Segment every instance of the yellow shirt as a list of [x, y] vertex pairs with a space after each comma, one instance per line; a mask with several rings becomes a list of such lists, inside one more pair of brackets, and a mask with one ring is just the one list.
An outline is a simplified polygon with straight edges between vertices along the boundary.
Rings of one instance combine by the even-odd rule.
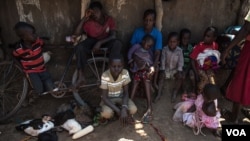
[[123, 91], [123, 86], [127, 85], [131, 80], [128, 72], [126, 69], [123, 69], [119, 76], [118, 77], [116, 81], [113, 78], [111, 74], [109, 69], [103, 73], [101, 79], [101, 83], [100, 88], [103, 89], [108, 89], [108, 96], [111, 97], [120, 97], [122, 95]]

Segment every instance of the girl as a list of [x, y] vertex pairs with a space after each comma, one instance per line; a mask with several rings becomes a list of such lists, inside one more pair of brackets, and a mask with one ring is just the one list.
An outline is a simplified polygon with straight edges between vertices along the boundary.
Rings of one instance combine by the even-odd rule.
[[216, 135], [220, 136], [218, 132], [221, 126], [219, 119], [221, 115], [217, 107], [217, 99], [220, 94], [220, 90], [219, 89], [216, 85], [212, 84], [206, 84], [204, 88], [203, 93], [198, 95], [196, 99], [189, 99], [183, 102], [181, 102], [175, 105], [174, 109], [176, 109], [176, 112], [174, 113], [173, 120], [176, 121], [180, 121], [184, 123], [186, 125], [194, 129], [194, 132], [196, 135], [200, 133], [204, 135], [201, 130], [204, 127], [206, 127], [213, 130], [211, 131]]
[[164, 82], [164, 79], [175, 78], [176, 80], [176, 84], [173, 92], [171, 96], [171, 101], [174, 102], [175, 102], [176, 97], [177, 93], [181, 87], [182, 77], [183, 66], [184, 62], [182, 50], [178, 45], [179, 42], [178, 33], [174, 32], [171, 32], [168, 37], [168, 45], [163, 48], [161, 56], [160, 69], [159, 80], [158, 85], [159, 83], [159, 87], [157, 97], [156, 96], [155, 101], [159, 100], [162, 90]]
[[133, 100], [140, 81], [142, 81], [144, 86], [147, 99], [147, 110], [143, 117], [142, 118], [142, 122], [145, 123], [146, 123], [152, 120], [152, 111], [151, 92], [151, 85], [152, 75], [154, 74], [153, 57], [151, 49], [154, 44], [154, 38], [150, 35], [145, 35], [142, 40], [142, 43], [140, 44], [136, 44], [129, 49], [128, 55], [129, 65], [130, 63], [132, 67], [133, 66], [130, 70], [131, 70], [134, 76], [133, 77], [133, 82], [131, 95], [131, 99]]
[[218, 67], [218, 63], [220, 62], [220, 53], [218, 50], [218, 46], [216, 42], [215, 42], [217, 35], [217, 28], [216, 28], [212, 26], [206, 29], [204, 33], [204, 37], [203, 41], [196, 45], [190, 55], [193, 71], [194, 69], [195, 78], [195, 82], [196, 86], [197, 94], [201, 93], [203, 88], [205, 84], [210, 83], [211, 83], [215, 84], [214, 75], [214, 69], [215, 71]]

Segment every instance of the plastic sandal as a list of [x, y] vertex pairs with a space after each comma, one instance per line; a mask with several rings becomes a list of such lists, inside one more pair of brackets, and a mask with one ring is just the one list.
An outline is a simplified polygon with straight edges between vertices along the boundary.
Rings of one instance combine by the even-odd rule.
[[151, 122], [153, 118], [152, 116], [153, 115], [148, 112], [144, 114], [141, 121], [142, 123], [147, 124]]

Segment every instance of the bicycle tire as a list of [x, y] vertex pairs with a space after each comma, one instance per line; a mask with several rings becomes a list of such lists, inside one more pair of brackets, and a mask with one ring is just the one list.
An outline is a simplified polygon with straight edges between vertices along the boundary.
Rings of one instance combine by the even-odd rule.
[[25, 75], [20, 67], [12, 61], [5, 61], [0, 63], [0, 123], [8, 119], [16, 113], [20, 108], [26, 97], [28, 90], [28, 81]]
[[[86, 84], [82, 87], [98, 86], [101, 82], [101, 76], [103, 72], [107, 69], [108, 65], [108, 58], [102, 57], [95, 57], [95, 61], [93, 58], [89, 59], [88, 58], [87, 64], [85, 68], [85, 74]], [[80, 89], [76, 91], [74, 91], [72, 92], [75, 100], [79, 103], [78, 104], [82, 105], [82, 106], [86, 104], [82, 98], [79, 94]], [[74, 85], [76, 83], [78, 75], [78, 73], [77, 69], [76, 69], [72, 77], [72, 85]], [[98, 71], [98, 75], [96, 74], [95, 73], [93, 78], [93, 71], [92, 69], [91, 71], [91, 66], [94, 66], [94, 62], [96, 63]], [[103, 61], [105, 64], [105, 66], [103, 66]], [[100, 68], [100, 65], [102, 65], [102, 68]], [[87, 74], [87, 79], [86, 77]], [[92, 80], [89, 79], [91, 79], [92, 77]]]

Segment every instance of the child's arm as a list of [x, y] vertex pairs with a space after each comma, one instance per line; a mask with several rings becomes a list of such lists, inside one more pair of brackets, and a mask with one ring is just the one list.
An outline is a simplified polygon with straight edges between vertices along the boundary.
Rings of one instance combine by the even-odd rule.
[[108, 89], [102, 89], [102, 96], [101, 97], [104, 103], [117, 113], [119, 116], [120, 114], [120, 110], [116, 105], [112, 103], [108, 97]]
[[135, 45], [134, 45], [129, 49], [128, 54], [128, 59], [129, 61], [133, 59], [132, 57], [134, 53], [136, 50], [137, 49], [141, 46], [137, 44]]
[[124, 86], [123, 87], [123, 92], [122, 107], [121, 111], [120, 120], [122, 125], [126, 125], [128, 114], [128, 101], [129, 97], [128, 90], [128, 84]]

